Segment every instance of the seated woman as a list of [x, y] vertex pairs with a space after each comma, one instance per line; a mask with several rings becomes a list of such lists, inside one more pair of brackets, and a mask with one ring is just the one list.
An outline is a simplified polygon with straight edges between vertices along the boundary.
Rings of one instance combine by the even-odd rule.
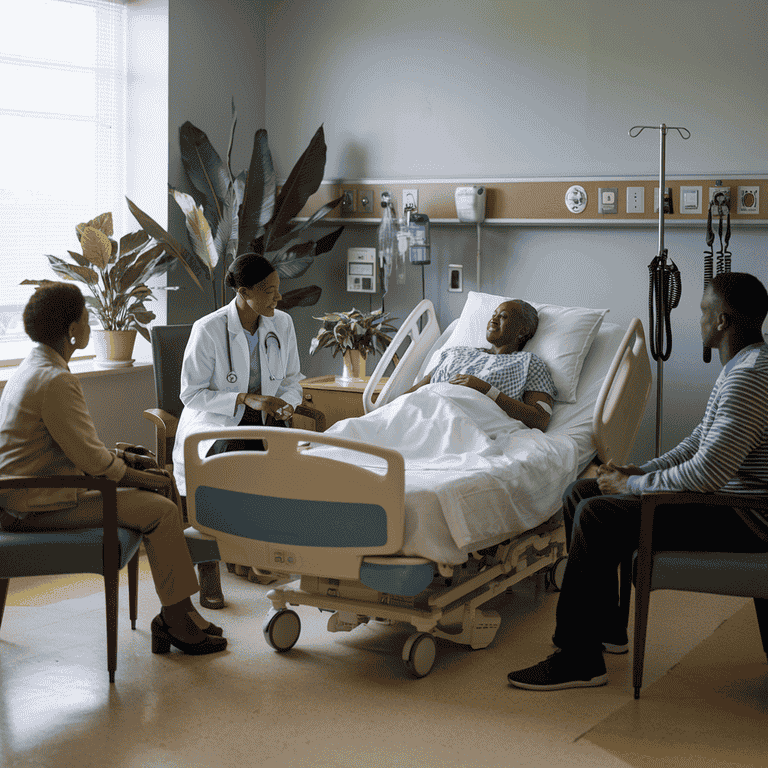
[[490, 397], [508, 415], [529, 427], [545, 431], [552, 414], [552, 407], [557, 391], [545, 363], [536, 354], [521, 351], [538, 328], [538, 315], [534, 307], [522, 300], [503, 302], [497, 307], [487, 325], [486, 338], [491, 345], [490, 349], [463, 347], [450, 347], [442, 351], [435, 369], [405, 393], [413, 392], [430, 383], [444, 382], [472, 388]]
[[[76, 349], [86, 348], [90, 337], [87, 308], [80, 290], [72, 284], [50, 283], [38, 289], [23, 309], [24, 328], [36, 346], [11, 376], [0, 398], [0, 474], [27, 476], [78, 475], [105, 476], [118, 482], [117, 513], [118, 526], [141, 531], [156, 590], [163, 608], [151, 623], [153, 653], [167, 653], [171, 645], [188, 654], [201, 655], [225, 650], [227, 643], [220, 628], [208, 622], [194, 610], [190, 598], [199, 588], [176, 504], [156, 491], [169, 491], [171, 479], [163, 474], [130, 468], [100, 441], [87, 408], [78, 378], [69, 371], [68, 362]], [[0, 529], [7, 531], [53, 531], [102, 526], [103, 518], [101, 493], [68, 488], [11, 491], [3, 494], [4, 511], [0, 511]]]

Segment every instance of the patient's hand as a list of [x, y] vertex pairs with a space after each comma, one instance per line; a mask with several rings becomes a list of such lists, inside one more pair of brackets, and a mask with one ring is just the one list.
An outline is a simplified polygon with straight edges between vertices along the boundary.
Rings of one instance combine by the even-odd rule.
[[472, 375], [458, 374], [452, 377], [449, 381], [449, 383], [474, 389], [483, 394], [487, 393], [490, 387], [490, 384]]

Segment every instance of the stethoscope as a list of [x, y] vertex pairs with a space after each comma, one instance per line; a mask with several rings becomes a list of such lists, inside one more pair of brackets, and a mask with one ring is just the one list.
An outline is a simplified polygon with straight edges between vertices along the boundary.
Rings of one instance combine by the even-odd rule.
[[[265, 359], [267, 366], [270, 381], [276, 381], [278, 378], [273, 375], [269, 358], [269, 342], [273, 340], [272, 348], [276, 342], [279, 356], [279, 369], [282, 369], [282, 357], [281, 344], [278, 336], [274, 331], [270, 331], [266, 336], [264, 341], [265, 351]], [[225, 333], [229, 365], [230, 371], [226, 377], [227, 382], [233, 384], [237, 382], [238, 378], [233, 368], [230, 337], [228, 331], [228, 322], [225, 318]]]

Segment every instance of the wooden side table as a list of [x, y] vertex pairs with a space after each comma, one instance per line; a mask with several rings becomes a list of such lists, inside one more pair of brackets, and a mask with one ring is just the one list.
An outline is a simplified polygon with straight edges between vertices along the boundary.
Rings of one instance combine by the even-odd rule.
[[[337, 376], [331, 375], [303, 379], [301, 383], [304, 395], [303, 402], [307, 405], [323, 412], [326, 418], [326, 428], [343, 419], [364, 415], [363, 400], [363, 393], [370, 377], [360, 379], [344, 380]], [[386, 382], [387, 378], [383, 378], [374, 391], [374, 401]], [[300, 419], [304, 421], [303, 417], [295, 416], [294, 423], [297, 428], [313, 428], [298, 423]], [[311, 426], [311, 420], [306, 420]]]

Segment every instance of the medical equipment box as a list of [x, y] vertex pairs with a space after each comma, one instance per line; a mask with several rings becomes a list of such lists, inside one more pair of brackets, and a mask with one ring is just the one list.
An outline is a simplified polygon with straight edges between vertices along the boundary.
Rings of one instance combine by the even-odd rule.
[[376, 292], [376, 248], [355, 247], [347, 250], [347, 292], [363, 292], [372, 293]]

